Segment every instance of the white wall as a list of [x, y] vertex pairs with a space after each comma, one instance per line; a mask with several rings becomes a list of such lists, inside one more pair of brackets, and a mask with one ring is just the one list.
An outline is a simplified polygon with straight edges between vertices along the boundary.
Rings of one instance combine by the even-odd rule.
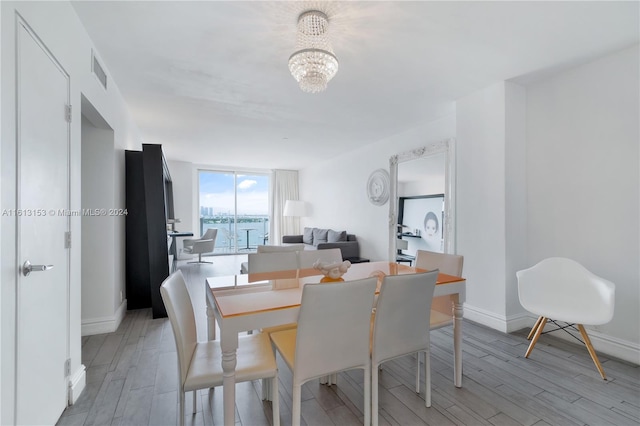
[[[504, 83], [500, 83], [461, 99], [457, 103], [457, 133], [456, 137], [457, 167], [457, 202], [456, 223], [457, 253], [465, 256], [464, 274], [468, 281], [466, 316], [496, 328], [505, 330], [505, 254], [505, 216], [505, 104], [506, 88]], [[485, 316], [479, 318], [478, 313]]]
[[527, 93], [528, 245], [528, 257], [531, 264], [549, 256], [563, 256], [572, 258], [582, 263], [593, 272], [616, 283], [616, 312], [611, 323], [597, 328], [607, 342], [608, 350], [617, 346], [616, 339], [621, 339], [640, 348], [639, 199], [639, 86], [638, 45], [565, 72], [528, 87]]
[[[124, 208], [124, 148], [139, 148], [140, 140], [138, 130], [132, 121], [122, 98], [108, 71], [109, 85], [106, 91], [90, 71], [92, 43], [69, 2], [10, 2], [2, 1], [1, 6], [1, 90], [3, 95], [1, 101], [1, 133], [0, 151], [2, 179], [1, 186], [1, 209], [15, 209], [16, 172], [15, 167], [16, 140], [15, 127], [15, 14], [18, 11], [70, 75], [73, 112], [71, 128], [71, 157], [70, 162], [71, 196], [70, 209], [81, 210], [81, 95], [85, 96], [98, 111], [114, 131], [114, 144], [116, 152], [115, 191], [116, 208]], [[0, 382], [2, 383], [0, 424], [13, 424], [15, 375], [14, 377], [15, 289], [18, 260], [15, 251], [16, 237], [15, 218], [2, 217], [2, 239], [0, 249], [0, 275], [2, 286], [0, 293], [2, 338]], [[71, 385], [75, 397], [84, 384], [83, 368], [81, 360], [81, 217], [71, 217], [71, 229], [73, 240], [70, 255], [71, 260], [70, 279], [70, 329]], [[123, 277], [124, 249], [115, 255], [115, 278]], [[115, 248], [123, 247], [123, 217], [116, 223]], [[104, 301], [105, 306], [113, 306], [113, 297]]]
[[526, 192], [527, 173], [526, 162], [526, 89], [522, 86], [508, 82], [504, 84], [506, 89], [505, 106], [505, 242], [505, 314], [509, 330], [519, 329], [526, 324], [526, 314], [519, 302], [517, 286], [516, 272], [529, 266], [527, 259], [526, 246], [523, 242], [527, 240], [527, 215]]
[[[92, 216], [88, 215], [81, 218], [82, 240], [82, 305], [81, 309], [83, 326], [90, 321], [112, 315], [114, 311], [113, 304], [109, 305], [103, 301], [113, 299], [114, 289], [114, 260], [113, 245], [114, 227], [113, 218], [109, 216]], [[113, 185], [114, 165], [113, 131], [96, 127], [82, 116], [82, 151], [81, 192], [83, 209], [111, 209], [113, 204], [114, 189]]]
[[[172, 180], [175, 218], [180, 218], [181, 222], [176, 224], [176, 230], [187, 232], [193, 232], [196, 238], [200, 237], [199, 222], [194, 223], [194, 209], [199, 212], [199, 209], [195, 206], [197, 201], [193, 196], [194, 192], [192, 187], [193, 181], [193, 171], [194, 167], [192, 163], [174, 160], [167, 160], [169, 170]], [[178, 254], [180, 254], [180, 250], [183, 246], [182, 242], [185, 238], [177, 238], [177, 244]], [[192, 256], [186, 256], [191, 258]]]
[[344, 153], [333, 159], [299, 171], [301, 199], [309, 203], [311, 212], [310, 216], [301, 219], [301, 226], [311, 226], [331, 228], [337, 230], [345, 230], [356, 235], [360, 245], [361, 256], [374, 260], [388, 260], [388, 225], [389, 203], [377, 207], [370, 203], [367, 196], [366, 185], [370, 174], [375, 170], [381, 168], [389, 170], [389, 157], [395, 154], [453, 137], [455, 133], [455, 117], [451, 115], [440, 120], [422, 125], [398, 135], [383, 139], [368, 147]]

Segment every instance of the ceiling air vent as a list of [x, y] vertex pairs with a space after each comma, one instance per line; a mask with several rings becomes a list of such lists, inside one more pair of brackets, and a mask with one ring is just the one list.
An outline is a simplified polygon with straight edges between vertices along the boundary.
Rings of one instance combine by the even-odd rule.
[[92, 51], [92, 71], [98, 80], [106, 90], [107, 87], [107, 75], [98, 61], [93, 50]]

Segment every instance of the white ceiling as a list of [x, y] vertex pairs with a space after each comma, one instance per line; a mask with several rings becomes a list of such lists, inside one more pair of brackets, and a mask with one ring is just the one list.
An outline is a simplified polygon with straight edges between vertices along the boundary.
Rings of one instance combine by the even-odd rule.
[[[430, 2], [372, 1], [368, 2], [122, 1], [79, 1], [72, 4], [126, 101], [146, 143], [162, 143], [167, 158], [227, 167], [300, 169], [452, 113], [457, 99], [508, 78], [526, 84], [540, 77], [639, 42], [638, 2]], [[316, 7], [330, 14], [333, 47], [341, 67], [325, 92], [314, 94], [303, 93], [289, 73], [287, 61], [295, 46], [295, 29], [298, 13]]]

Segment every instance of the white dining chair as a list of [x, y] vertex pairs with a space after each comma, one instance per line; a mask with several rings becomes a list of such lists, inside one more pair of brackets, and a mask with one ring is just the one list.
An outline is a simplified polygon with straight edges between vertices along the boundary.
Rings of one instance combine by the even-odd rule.
[[[197, 342], [195, 318], [192, 303], [182, 273], [178, 271], [168, 277], [159, 288], [173, 330], [178, 357], [179, 393], [179, 424], [184, 426], [185, 416], [185, 393], [193, 390], [193, 402], [192, 415], [196, 410], [196, 391], [223, 385], [222, 355], [219, 341], [211, 341]], [[240, 336], [237, 353], [236, 382], [270, 379], [273, 417], [273, 425], [279, 425], [278, 372], [276, 361], [268, 336], [264, 334], [257, 334], [250, 336]]]
[[288, 252], [278, 252], [252, 253], [248, 254], [248, 273], [252, 274], [264, 272], [285, 271], [290, 270], [297, 270], [298, 268], [297, 252], [293, 251]]
[[[464, 257], [460, 255], [434, 252], [423, 250], [416, 250], [415, 268], [430, 270], [438, 269], [441, 273], [461, 277], [463, 270]], [[430, 327], [432, 331], [453, 324], [453, 318], [452, 305], [448, 296], [442, 296], [433, 298], [430, 314]], [[416, 381], [416, 393], [420, 393], [420, 356], [417, 357]]]
[[[559, 257], [551, 257], [543, 260], [532, 267], [517, 272], [519, 300], [524, 309], [537, 315], [538, 318], [528, 337], [531, 341], [525, 355], [528, 359], [548, 320], [559, 327], [548, 332], [571, 328], [576, 324], [591, 357], [602, 378], [606, 381], [606, 376], [584, 326], [585, 325], [600, 325], [608, 322], [613, 318], [615, 301], [615, 284], [592, 273], [579, 263], [570, 259]], [[557, 321], [567, 323], [566, 327], [559, 325]]]
[[[256, 249], [256, 253], [272, 253], [291, 252], [295, 252], [299, 251], [304, 250], [304, 244], [292, 244], [288, 245], [258, 245]], [[248, 266], [249, 262], [247, 261], [241, 263], [241, 274], [247, 274], [249, 268]], [[260, 271], [263, 272], [270, 272], [268, 271]]]
[[331, 248], [333, 249], [311, 250], [303, 250], [298, 253], [299, 268], [301, 269], [312, 268], [316, 261], [329, 262], [333, 263], [336, 262], [343, 262], [342, 253], [339, 248]]
[[[312, 268], [316, 261], [331, 262], [342, 262], [342, 251], [338, 248], [332, 248], [334, 249], [312, 250], [304, 250], [298, 251], [298, 268], [303, 269]], [[297, 324], [293, 323], [278, 326], [266, 328], [261, 331], [271, 333], [288, 329], [295, 328]], [[321, 383], [329, 386], [335, 383], [337, 375], [332, 375], [321, 378]]]
[[385, 276], [382, 283], [375, 311], [371, 348], [372, 400], [372, 422], [373, 426], [378, 426], [378, 384], [379, 366], [384, 362], [403, 356], [421, 352], [425, 353], [425, 407], [431, 407], [430, 362], [430, 340], [429, 313], [438, 274], [438, 270], [430, 272], [391, 276]]
[[292, 425], [300, 425], [301, 409], [301, 389], [303, 384], [310, 380], [345, 370], [364, 369], [364, 424], [369, 426], [371, 417], [370, 395], [371, 389], [370, 372], [370, 326], [374, 296], [378, 279], [374, 277], [361, 280], [331, 283], [311, 284], [304, 285], [297, 328], [271, 333], [270, 337], [274, 346], [293, 373], [292, 394]]
[[290, 252], [303, 251], [305, 246], [304, 244], [290, 244], [286, 245], [257, 245], [257, 253], [280, 252]]

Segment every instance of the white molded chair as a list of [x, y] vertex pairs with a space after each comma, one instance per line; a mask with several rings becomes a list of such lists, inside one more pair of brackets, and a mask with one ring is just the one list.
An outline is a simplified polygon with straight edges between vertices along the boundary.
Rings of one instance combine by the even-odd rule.
[[374, 296], [377, 283], [376, 277], [360, 280], [334, 283], [308, 284], [304, 286], [297, 328], [270, 334], [273, 344], [293, 373], [292, 414], [292, 425], [300, 425], [301, 407], [301, 386], [308, 381], [341, 371], [359, 368], [364, 369], [364, 424], [369, 426], [371, 417], [370, 394], [371, 390], [370, 369], [370, 326]]
[[429, 313], [438, 274], [438, 270], [423, 273], [389, 276], [384, 276], [377, 302], [374, 322], [371, 351], [372, 397], [372, 422], [373, 426], [378, 426], [378, 370], [381, 363], [406, 355], [421, 352], [425, 352], [425, 407], [431, 407], [430, 362], [430, 354], [429, 350], [430, 340]]
[[[415, 267], [427, 270], [432, 270], [437, 269], [442, 273], [460, 277], [462, 276], [464, 257], [460, 255], [434, 252], [422, 250], [417, 250], [415, 262]], [[453, 320], [452, 304], [448, 296], [441, 296], [433, 299], [430, 315], [430, 327], [432, 331], [452, 324]], [[420, 389], [420, 356], [417, 357], [416, 386], [416, 392], [419, 393]]]
[[[184, 425], [185, 392], [193, 391], [193, 414], [196, 409], [196, 391], [223, 385], [223, 371], [221, 365], [222, 355], [219, 341], [197, 342], [195, 318], [192, 303], [182, 273], [178, 271], [169, 276], [162, 284], [160, 290], [174, 334], [178, 357], [179, 391], [179, 424]], [[237, 353], [236, 382], [248, 381], [269, 378], [272, 385], [272, 395], [273, 425], [279, 425], [278, 372], [274, 354], [267, 335], [257, 334], [252, 336], [240, 337]]]
[[312, 268], [314, 263], [319, 260], [325, 262], [342, 262], [343, 260], [341, 250], [338, 248], [331, 248], [333, 249], [313, 250], [307, 250], [299, 251], [298, 255], [299, 269]]
[[202, 260], [202, 253], [210, 253], [214, 251], [215, 241], [217, 235], [218, 229], [214, 228], [209, 228], [205, 233], [200, 239], [185, 239], [183, 242], [183, 252], [190, 254], [198, 254], [198, 261], [188, 262], [189, 263], [213, 263], [211, 262], [207, 262]]
[[[606, 381], [606, 376], [586, 331], [583, 325], [600, 325], [609, 322], [612, 318], [614, 313], [615, 293], [615, 284], [592, 273], [579, 263], [570, 259], [558, 257], [551, 257], [543, 260], [534, 266], [517, 272], [519, 301], [526, 310], [539, 316], [528, 337], [531, 341], [525, 355], [527, 359], [543, 331], [547, 321], [559, 321], [568, 323], [570, 327], [577, 325], [588, 351], [602, 378]], [[567, 327], [558, 327], [565, 330]]]

